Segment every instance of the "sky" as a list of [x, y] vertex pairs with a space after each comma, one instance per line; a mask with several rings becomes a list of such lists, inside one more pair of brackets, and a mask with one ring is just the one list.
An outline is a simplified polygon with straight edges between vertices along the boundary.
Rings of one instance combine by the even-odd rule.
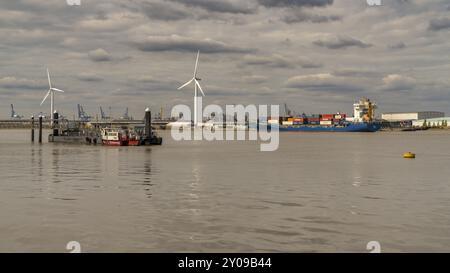
[[361, 97], [367, 97], [379, 104], [378, 112], [435, 110], [450, 113], [450, 0], [382, 0], [382, 6], [369, 6], [365, 0], [105, 0], [81, 0], [81, 6], [69, 6], [65, 0], [0, 0], [0, 118], [9, 118], [10, 104], [14, 104], [17, 112], [25, 116], [41, 112], [49, 112], [49, 102], [39, 106], [48, 89], [45, 68], [49, 68], [54, 87], [65, 90], [64, 94], [56, 94], [56, 108], [70, 118], [76, 113], [77, 104], [81, 103], [88, 114], [95, 116], [99, 114], [99, 105], [116, 117], [120, 117], [128, 106], [132, 116], [141, 117], [146, 106], [157, 112], [163, 107], [166, 115], [175, 104], [193, 105], [193, 86], [180, 91], [176, 89], [192, 77], [197, 50], [201, 51], [198, 75], [205, 93], [204, 104], [287, 104], [290, 109], [300, 113], [352, 112], [352, 104]]

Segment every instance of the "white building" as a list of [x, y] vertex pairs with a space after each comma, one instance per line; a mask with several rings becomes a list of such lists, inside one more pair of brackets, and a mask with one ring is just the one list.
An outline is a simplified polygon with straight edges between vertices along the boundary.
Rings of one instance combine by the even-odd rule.
[[415, 127], [422, 127], [425, 125], [431, 127], [439, 127], [445, 125], [448, 127], [450, 127], [450, 117], [443, 117], [441, 118], [436, 118], [426, 119], [416, 120], [412, 122], [412, 126]]
[[438, 118], [443, 118], [446, 114], [442, 112], [432, 111], [423, 111], [421, 112], [406, 112], [400, 113], [402, 112], [394, 113], [383, 113], [382, 115], [382, 119], [390, 122], [407, 121], [413, 121], [429, 119]]

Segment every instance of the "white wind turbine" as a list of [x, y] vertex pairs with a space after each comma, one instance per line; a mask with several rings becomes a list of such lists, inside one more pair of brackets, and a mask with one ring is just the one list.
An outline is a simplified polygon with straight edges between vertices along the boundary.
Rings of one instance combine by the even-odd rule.
[[50, 100], [51, 108], [50, 115], [51, 121], [51, 125], [53, 125], [54, 119], [53, 121], [54, 105], [54, 92], [60, 92], [64, 93], [64, 91], [56, 88], [53, 88], [51, 82], [50, 76], [48, 68], [47, 69], [47, 73], [49, 85], [49, 89], [47, 93], [41, 103], [41, 107], [45, 101], [48, 97], [50, 94]]
[[200, 90], [203, 96], [205, 96], [205, 95], [199, 82], [201, 79], [197, 77], [198, 64], [199, 60], [200, 51], [198, 51], [195, 67], [194, 72], [193, 78], [186, 83], [177, 89], [180, 90], [193, 82], [194, 82], [194, 126], [196, 126], [198, 125], [197, 106], [198, 89]]

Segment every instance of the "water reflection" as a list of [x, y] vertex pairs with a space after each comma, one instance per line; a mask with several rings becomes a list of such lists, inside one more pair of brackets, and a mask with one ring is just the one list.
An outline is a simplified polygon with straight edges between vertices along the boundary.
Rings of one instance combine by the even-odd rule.
[[152, 196], [151, 187], [153, 186], [152, 181], [152, 159], [151, 148], [146, 148], [145, 150], [143, 163], [143, 178], [142, 185], [144, 186], [143, 189], [144, 190], [147, 197], [147, 198], [151, 198]]
[[56, 183], [61, 183], [62, 181], [60, 177], [60, 149], [58, 148], [53, 148], [51, 155], [52, 155], [51, 161], [52, 163], [52, 169], [51, 167], [52, 173], [52, 183], [58, 184]]

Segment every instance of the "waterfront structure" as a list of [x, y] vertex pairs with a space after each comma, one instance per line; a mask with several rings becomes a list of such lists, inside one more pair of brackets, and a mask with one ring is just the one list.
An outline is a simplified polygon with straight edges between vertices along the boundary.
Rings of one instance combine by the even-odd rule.
[[441, 117], [437, 118], [425, 119], [416, 120], [412, 121], [412, 126], [415, 127], [450, 127], [450, 117]]
[[445, 115], [445, 113], [436, 111], [423, 111], [419, 112], [397, 112], [383, 113], [382, 115], [382, 119], [389, 122], [411, 121], [415, 121], [420, 120], [438, 118], [443, 118]]

